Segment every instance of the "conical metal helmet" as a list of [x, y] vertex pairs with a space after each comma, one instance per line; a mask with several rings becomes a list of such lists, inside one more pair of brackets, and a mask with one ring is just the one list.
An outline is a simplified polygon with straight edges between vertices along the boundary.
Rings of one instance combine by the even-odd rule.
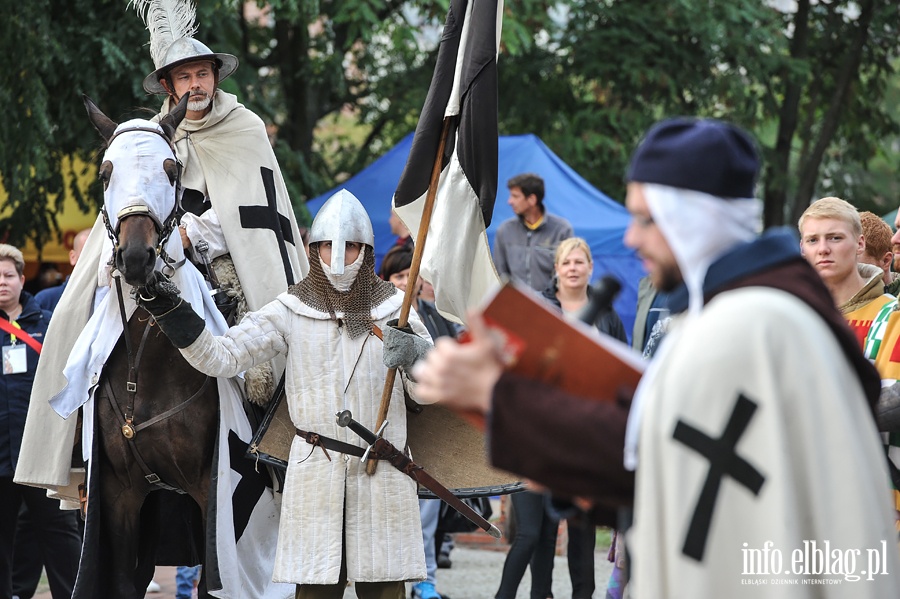
[[157, 69], [148, 75], [143, 82], [143, 88], [150, 94], [163, 94], [167, 92], [160, 82], [171, 69], [182, 64], [203, 60], [207, 60], [217, 63], [219, 70], [219, 81], [223, 80], [235, 72], [238, 66], [238, 59], [233, 55], [225, 53], [216, 53], [209, 49], [206, 45], [191, 37], [184, 37], [174, 41], [167, 50], [161, 64], [157, 64]]
[[329, 198], [318, 212], [310, 228], [309, 243], [332, 241], [332, 250], [330, 267], [333, 274], [342, 274], [344, 270], [344, 262], [346, 242], [357, 242], [374, 247], [374, 236], [373, 229], [369, 216], [361, 203], [352, 193], [345, 189], [341, 189]]

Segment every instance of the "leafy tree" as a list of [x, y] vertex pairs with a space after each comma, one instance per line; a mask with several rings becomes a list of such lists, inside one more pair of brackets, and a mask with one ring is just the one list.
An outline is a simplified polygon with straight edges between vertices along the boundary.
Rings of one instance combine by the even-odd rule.
[[830, 193], [849, 194], [845, 197], [860, 208], [879, 209], [867, 199], [856, 195], [865, 188], [853, 174], [857, 165], [865, 165], [878, 154], [879, 145], [887, 138], [895, 138], [900, 128], [888, 111], [884, 100], [886, 87], [894, 71], [891, 61], [900, 49], [900, 30], [896, 4], [888, 0], [864, 0], [860, 2], [817, 2], [799, 0], [790, 22], [792, 33], [788, 61], [775, 80], [780, 92], [777, 104], [778, 130], [774, 146], [769, 152], [765, 195], [767, 224], [780, 224], [786, 215], [793, 224], [815, 196]]
[[[874, 208], [861, 190], [874, 181], [860, 176], [871, 159], [897, 138], [897, 121], [890, 117], [891, 104], [884, 101], [885, 89], [895, 72], [890, 61], [900, 49], [896, 5], [888, 0], [868, 0], [864, 2], [798, 2], [795, 12], [782, 12], [761, 2], [681, 0], [677, 2], [651, 0], [644, 2], [572, 0], [564, 21], [550, 44], [534, 44], [521, 56], [505, 59], [501, 73], [501, 123], [506, 130], [535, 131], [589, 179], [613, 197], [624, 197], [623, 175], [628, 156], [646, 127], [661, 117], [679, 115], [723, 117], [755, 132], [760, 139], [766, 166], [763, 183], [766, 226], [795, 220], [817, 193], [848, 193], [848, 199], [863, 208]], [[535, 106], [552, 108], [552, 118]]]
[[[5, 108], [4, 119], [0, 119], [0, 176], [8, 195], [5, 215], [0, 221], [0, 240], [20, 246], [28, 236], [40, 246], [59, 232], [54, 213], [61, 207], [66, 174], [73, 175], [73, 163], [64, 159], [74, 155], [89, 160], [91, 151], [99, 145], [99, 137], [87, 120], [80, 94], [87, 93], [114, 115], [138, 104], [145, 95], [137, 78], [134, 48], [144, 42], [144, 31], [139, 19], [119, 20], [125, 8], [120, 0], [32, 0], [11, 3], [11, 9], [0, 25], [0, 55], [4, 65], [0, 69], [0, 100]], [[99, 193], [84, 195], [70, 176], [71, 191], [83, 210], [96, 209], [100, 201]]]
[[[884, 98], [896, 81], [892, 59], [897, 57], [900, 24], [892, 0], [798, 0], [788, 13], [764, 3], [735, 0], [506, 0], [500, 62], [500, 125], [502, 133], [536, 132], [571, 165], [614, 198], [624, 197], [623, 175], [628, 156], [649, 124], [662, 117], [680, 114], [727, 118], [756, 132], [766, 159], [764, 190], [767, 225], [790, 221], [817, 193], [842, 193], [864, 208], [863, 194], [878, 193], [886, 178], [869, 177], [870, 163], [896, 164], [898, 152], [885, 144], [898, 138], [896, 115]], [[237, 54], [242, 67], [221, 85], [269, 122], [276, 133], [276, 150], [301, 221], [309, 218], [302, 203], [359, 170], [413, 130], [429, 84], [449, 0], [420, 3], [409, 0], [257, 0], [257, 4], [231, 0], [205, 0], [198, 5], [199, 38], [215, 50]], [[63, 182], [63, 156], [90, 156], [98, 139], [84, 118], [78, 93], [87, 91], [112, 118], [124, 117], [139, 106], [158, 107], [140, 88], [141, 77], [152, 70], [144, 26], [125, 0], [34, 0], [16, 3], [3, 25], [0, 95], [10, 112], [0, 128], [5, 142], [0, 150], [0, 177], [9, 194], [9, 210], [0, 220], [0, 235], [17, 244], [27, 235], [40, 244], [56, 232], [54, 216]], [[83, 207], [100, 204], [99, 192], [84, 197], [74, 190]]]

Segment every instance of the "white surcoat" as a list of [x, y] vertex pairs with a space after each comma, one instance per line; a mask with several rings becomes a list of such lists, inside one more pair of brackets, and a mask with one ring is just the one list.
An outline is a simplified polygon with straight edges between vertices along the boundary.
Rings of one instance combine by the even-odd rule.
[[[291, 446], [283, 499], [274, 580], [299, 584], [337, 584], [344, 540], [349, 581], [377, 582], [425, 579], [425, 566], [415, 481], [383, 461], [370, 477], [358, 458], [331, 451], [327, 454], [296, 436]], [[290, 294], [281, 294], [277, 299], [243, 319], [222, 338], [206, 331], [182, 353], [196, 368], [216, 376], [230, 376], [279, 353], [287, 355], [285, 388], [291, 419], [296, 427], [359, 446], [365, 445], [354, 432], [336, 425], [335, 413], [349, 408], [355, 420], [374, 431], [386, 370], [382, 362], [383, 342], [371, 334], [352, 339], [331, 317], [304, 304]], [[383, 436], [400, 449], [406, 446], [406, 411], [401, 378], [398, 374]], [[376, 325], [384, 329], [388, 320], [398, 317], [403, 295], [396, 294], [372, 310]], [[431, 341], [426, 329], [413, 312], [409, 321], [417, 334]]]
[[[630, 595], [641, 599], [765, 597], [900, 598], [900, 566], [888, 474], [875, 425], [858, 379], [823, 319], [794, 295], [768, 288], [750, 287], [718, 294], [699, 315], [668, 333], [656, 376], [644, 403], [638, 450], [634, 526], [628, 538], [633, 564]], [[844, 570], [834, 575], [816, 574], [812, 555], [828, 548], [830, 568]]]

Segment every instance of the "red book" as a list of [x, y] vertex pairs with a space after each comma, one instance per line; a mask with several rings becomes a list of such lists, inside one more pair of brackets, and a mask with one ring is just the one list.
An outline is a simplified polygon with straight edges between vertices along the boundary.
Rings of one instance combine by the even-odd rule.
[[[508, 282], [488, 301], [481, 315], [501, 345], [504, 358], [510, 364], [508, 371], [555, 386], [573, 395], [596, 401], [614, 401], [621, 389], [630, 396], [636, 387], [646, 365], [638, 354], [627, 345], [598, 331], [595, 327], [565, 318], [562, 314], [533, 291]], [[465, 413], [466, 418], [483, 429], [483, 420], [480, 415]]]

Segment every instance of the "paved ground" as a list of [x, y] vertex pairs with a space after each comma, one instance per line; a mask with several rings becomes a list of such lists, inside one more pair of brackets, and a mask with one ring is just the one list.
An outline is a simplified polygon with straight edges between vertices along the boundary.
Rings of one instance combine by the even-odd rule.
[[[477, 549], [466, 547], [457, 547], [452, 554], [453, 568], [438, 570], [438, 590], [452, 599], [492, 599], [498, 587], [506, 552], [493, 549]], [[555, 562], [553, 592], [556, 599], [571, 599], [571, 587], [568, 575], [566, 558], [557, 556]], [[175, 595], [175, 567], [158, 567], [155, 578], [161, 587], [161, 592], [147, 595], [147, 599], [172, 599]], [[597, 590], [594, 595], [598, 599], [603, 597], [607, 579], [611, 571], [611, 565], [606, 559], [606, 548], [598, 548], [595, 554]], [[530, 587], [530, 576], [527, 571], [520, 586], [516, 599], [528, 599]], [[36, 595], [34, 599], [52, 599], [51, 594], [42, 586], [43, 591]], [[356, 599], [352, 589], [348, 589], [345, 599]]]

